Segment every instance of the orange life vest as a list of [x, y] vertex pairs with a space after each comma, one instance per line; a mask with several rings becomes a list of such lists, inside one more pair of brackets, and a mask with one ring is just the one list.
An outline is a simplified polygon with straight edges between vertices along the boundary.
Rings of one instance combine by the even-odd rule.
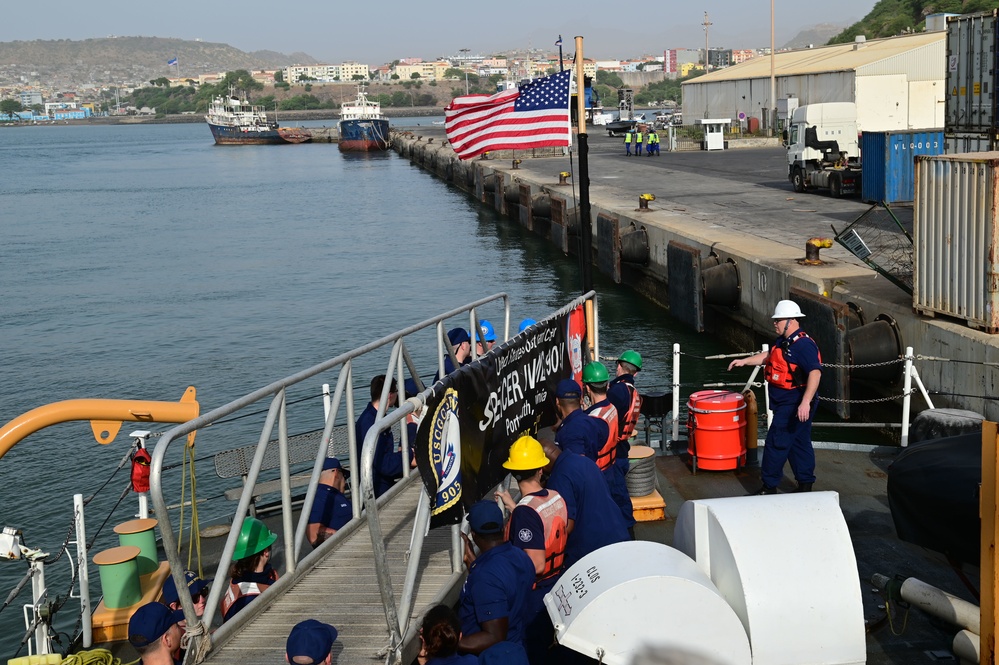
[[635, 431], [639, 419], [642, 400], [637, 388], [632, 383], [622, 382], [629, 390], [631, 398], [630, 407], [625, 417], [621, 418], [619, 413], [620, 435], [618, 441], [625, 441], [631, 438]]
[[[529, 495], [521, 499], [517, 506], [528, 506], [538, 514], [543, 524], [545, 544], [545, 568], [537, 577], [536, 583], [561, 573], [563, 567], [567, 536], [568, 511], [565, 501], [559, 493], [553, 490], [548, 490], [548, 496]], [[507, 525], [507, 540], [509, 540], [509, 529], [510, 521]]]
[[[227, 615], [230, 608], [239, 600], [244, 597], [255, 596], [264, 592], [271, 585], [262, 583], [248, 582], [235, 583], [230, 579], [229, 586], [221, 601], [222, 611], [223, 618]], [[278, 580], [277, 572], [272, 569], [270, 576], [272, 583]]]
[[[766, 363], [766, 381], [776, 387], [788, 390], [802, 388], [806, 385], [807, 376], [803, 369], [795, 363], [788, 361], [785, 355], [787, 349], [799, 339], [809, 337], [804, 331], [799, 330], [780, 344], [775, 345], [771, 350]], [[819, 362], [821, 362], [821, 356], [819, 352]]]
[[598, 452], [596, 462], [598, 466], [602, 471], [613, 465], [616, 459], [617, 451], [619, 420], [618, 414], [616, 409], [611, 403], [607, 405], [593, 408], [587, 415], [602, 419], [608, 424], [608, 438], [603, 444]]

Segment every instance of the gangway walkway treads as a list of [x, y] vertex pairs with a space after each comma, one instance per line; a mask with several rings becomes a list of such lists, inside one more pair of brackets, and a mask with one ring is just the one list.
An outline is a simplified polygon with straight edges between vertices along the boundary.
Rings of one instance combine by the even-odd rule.
[[[284, 662], [286, 639], [292, 627], [302, 620], [313, 618], [334, 625], [339, 632], [333, 651], [333, 664], [385, 662], [376, 655], [390, 644], [374, 567], [370, 532], [363, 523], [301, 580], [283, 594], [271, 599], [269, 606], [224, 645], [211, 651], [205, 661], [214, 664], [249, 665], [271, 665]], [[380, 523], [387, 541], [387, 553], [396, 602], [401, 599], [416, 505], [423, 486], [418, 478], [379, 508]], [[452, 577], [450, 555], [451, 536], [449, 527], [430, 531], [424, 543], [412, 612], [414, 616], [424, 611]], [[265, 602], [263, 597], [253, 602]]]

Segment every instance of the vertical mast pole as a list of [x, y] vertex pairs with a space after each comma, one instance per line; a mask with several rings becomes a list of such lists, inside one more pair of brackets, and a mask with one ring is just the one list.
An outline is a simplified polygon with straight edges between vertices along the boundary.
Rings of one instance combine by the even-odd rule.
[[[578, 167], [579, 175], [580, 194], [579, 209], [581, 278], [583, 295], [593, 290], [592, 269], [592, 230], [590, 216], [588, 161], [588, 137], [586, 132], [585, 111], [585, 98], [583, 66], [583, 36], [575, 36], [575, 57], [577, 88]], [[593, 357], [595, 334], [595, 319], [592, 300], [587, 300], [585, 308], [587, 324], [588, 360], [597, 360]]]

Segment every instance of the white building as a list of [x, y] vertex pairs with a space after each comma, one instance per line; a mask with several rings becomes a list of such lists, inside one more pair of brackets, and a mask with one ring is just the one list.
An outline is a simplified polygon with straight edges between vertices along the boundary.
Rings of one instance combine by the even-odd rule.
[[340, 65], [317, 64], [315, 65], [295, 65], [287, 67], [284, 72], [284, 80], [289, 83], [295, 83], [303, 79], [307, 81], [312, 80], [324, 82], [331, 82], [340, 79]]
[[[946, 49], [946, 32], [933, 32], [777, 53], [774, 58], [777, 99], [796, 97], [799, 105], [824, 102], [856, 102], [858, 110], [858, 127], [862, 130], [876, 131], [941, 128], [944, 124]], [[770, 109], [777, 105], [770, 100], [770, 56], [754, 58], [743, 63], [707, 74], [683, 84], [683, 114], [688, 123], [697, 118], [738, 118], [740, 113], [761, 119], [761, 126], [766, 126]]]

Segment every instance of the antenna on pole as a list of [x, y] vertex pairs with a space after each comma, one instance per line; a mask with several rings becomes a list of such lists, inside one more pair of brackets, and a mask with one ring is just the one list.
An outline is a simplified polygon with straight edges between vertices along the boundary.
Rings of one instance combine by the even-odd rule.
[[712, 24], [709, 20], [707, 10], [704, 13], [704, 20], [702, 24], [705, 32], [705, 50], [704, 59], [705, 73], [708, 73], [709, 69], [709, 50], [708, 46], [709, 40], [709, 28]]

